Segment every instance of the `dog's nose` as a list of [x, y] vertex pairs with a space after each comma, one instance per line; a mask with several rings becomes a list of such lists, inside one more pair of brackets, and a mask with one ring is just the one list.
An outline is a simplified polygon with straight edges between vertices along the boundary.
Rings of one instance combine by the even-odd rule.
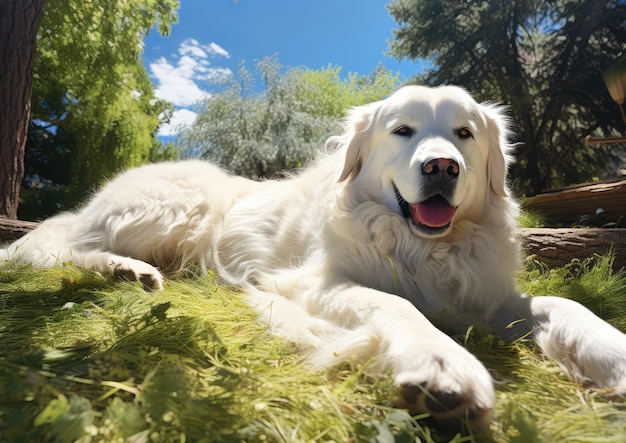
[[459, 164], [455, 160], [446, 158], [435, 158], [422, 164], [422, 173], [433, 178], [438, 177], [445, 179], [453, 179], [458, 177], [459, 173]]

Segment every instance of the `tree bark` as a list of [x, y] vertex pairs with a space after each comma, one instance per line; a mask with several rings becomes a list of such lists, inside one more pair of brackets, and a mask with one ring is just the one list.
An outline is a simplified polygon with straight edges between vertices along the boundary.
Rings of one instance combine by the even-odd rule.
[[614, 227], [626, 227], [626, 178], [618, 176], [618, 178], [580, 184], [544, 192], [534, 196], [523, 199], [521, 203], [522, 208], [538, 215], [547, 225], [566, 226], [576, 225], [581, 226], [605, 226], [610, 224]]
[[39, 223], [25, 221], [8, 219], [4, 218], [0, 218], [0, 242], [9, 242], [18, 239], [37, 227]]
[[614, 228], [561, 228], [557, 229], [547, 228], [537, 228], [533, 229], [520, 229], [520, 234], [525, 252], [536, 256], [537, 259], [550, 267], [560, 267], [576, 259], [582, 260], [597, 255], [605, 255], [612, 249], [615, 253], [614, 269], [620, 269], [626, 266], [626, 229]]
[[24, 152], [30, 118], [33, 69], [36, 53], [36, 36], [44, 10], [46, 0], [0, 0], [0, 216], [16, 220], [19, 197], [19, 192], [24, 173]]

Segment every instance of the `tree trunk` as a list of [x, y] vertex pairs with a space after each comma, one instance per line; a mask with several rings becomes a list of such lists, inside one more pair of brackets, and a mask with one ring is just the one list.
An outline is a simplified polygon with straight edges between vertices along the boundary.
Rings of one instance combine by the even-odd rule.
[[16, 220], [20, 186], [24, 173], [24, 152], [30, 118], [33, 69], [36, 52], [36, 36], [43, 13], [46, 0], [0, 0], [0, 216]]

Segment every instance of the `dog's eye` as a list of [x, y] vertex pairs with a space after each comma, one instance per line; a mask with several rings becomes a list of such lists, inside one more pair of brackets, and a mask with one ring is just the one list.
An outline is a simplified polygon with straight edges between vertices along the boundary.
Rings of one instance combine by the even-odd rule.
[[464, 127], [463, 128], [457, 129], [456, 132], [457, 137], [461, 138], [459, 139], [464, 139], [473, 138], [473, 134], [472, 133], [468, 128]]
[[392, 132], [395, 134], [404, 137], [410, 137], [414, 135], [415, 134], [415, 130], [405, 125], [401, 125]]

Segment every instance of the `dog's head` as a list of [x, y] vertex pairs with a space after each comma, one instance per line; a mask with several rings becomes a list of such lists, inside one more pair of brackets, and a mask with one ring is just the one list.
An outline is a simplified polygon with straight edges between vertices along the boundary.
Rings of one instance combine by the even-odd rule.
[[366, 198], [374, 200], [406, 218], [411, 230], [423, 237], [436, 237], [445, 235], [459, 218], [478, 219], [490, 199], [507, 197], [506, 178], [510, 147], [507, 142], [508, 123], [499, 107], [478, 103], [463, 89], [451, 86], [432, 88], [417, 86], [408, 86], [402, 88], [387, 99], [353, 109], [348, 118], [345, 133], [335, 140], [347, 146], [344, 166], [339, 181], [347, 181]]

